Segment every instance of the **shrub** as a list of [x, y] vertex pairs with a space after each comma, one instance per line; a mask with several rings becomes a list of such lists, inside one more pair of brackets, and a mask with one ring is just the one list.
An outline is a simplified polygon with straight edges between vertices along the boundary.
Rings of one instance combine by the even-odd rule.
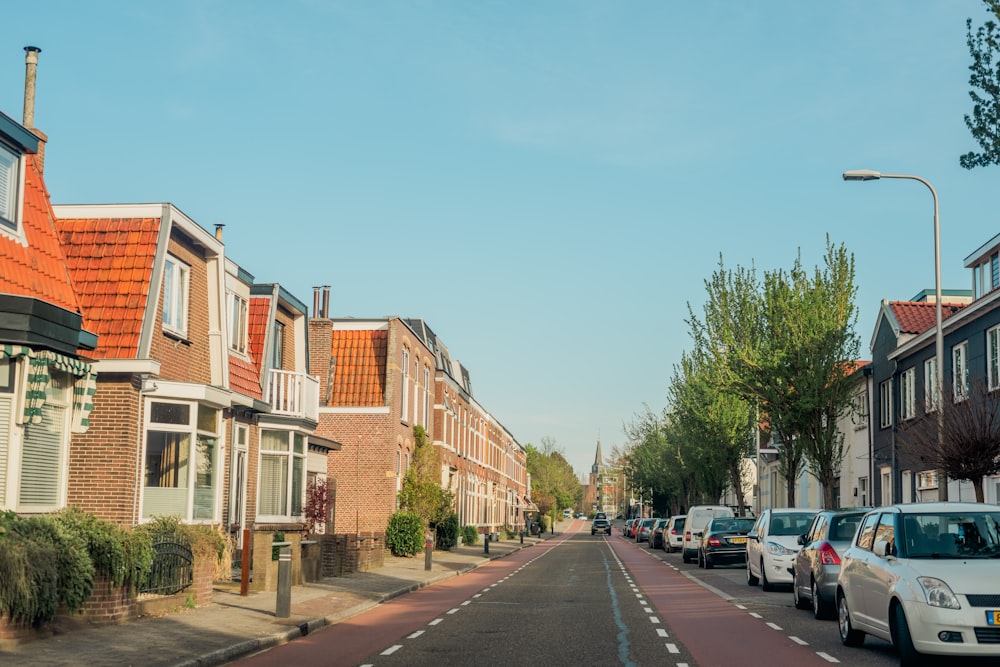
[[84, 541], [96, 574], [107, 578], [116, 586], [121, 586], [128, 582], [137, 587], [146, 579], [152, 563], [152, 543], [148, 535], [140, 529], [130, 531], [75, 508], [67, 508], [52, 515], [53, 519], [72, 533], [81, 537]]
[[386, 544], [394, 556], [412, 556], [421, 552], [424, 547], [424, 526], [422, 518], [415, 513], [403, 511], [398, 511], [392, 515], [386, 530]]
[[475, 544], [478, 542], [479, 536], [478, 530], [476, 526], [467, 525], [462, 527], [462, 538], [463, 544]]
[[457, 514], [452, 514], [443, 521], [436, 525], [436, 542], [438, 548], [447, 550], [456, 547], [459, 528], [459, 520]]

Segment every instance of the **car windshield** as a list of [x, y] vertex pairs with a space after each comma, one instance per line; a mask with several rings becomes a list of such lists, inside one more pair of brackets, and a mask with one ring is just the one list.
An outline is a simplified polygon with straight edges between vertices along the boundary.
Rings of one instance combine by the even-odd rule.
[[778, 536], [792, 536], [804, 534], [807, 530], [814, 516], [814, 513], [781, 513], [772, 516], [768, 534]]
[[910, 558], [1000, 558], [1000, 512], [984, 512], [954, 512], [901, 515], [901, 525], [899, 529], [905, 554], [900, 554]]

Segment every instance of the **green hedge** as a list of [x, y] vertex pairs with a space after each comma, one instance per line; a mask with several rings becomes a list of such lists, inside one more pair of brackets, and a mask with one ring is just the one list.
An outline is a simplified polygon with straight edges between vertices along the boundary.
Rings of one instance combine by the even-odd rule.
[[415, 513], [402, 511], [392, 514], [386, 532], [386, 544], [394, 556], [413, 556], [424, 550], [424, 528], [423, 519]]
[[459, 520], [457, 514], [451, 514], [448, 518], [436, 525], [435, 529], [437, 546], [438, 548], [448, 550], [453, 548], [457, 545], [457, 541], [459, 530]]
[[104, 576], [118, 586], [126, 584], [137, 585], [148, 575], [152, 559], [151, 543], [148, 536], [135, 531], [128, 531], [76, 509], [68, 509], [49, 515], [21, 518], [12, 512], [0, 512], [0, 611], [16, 621], [38, 624], [52, 620], [61, 605], [71, 610], [79, 609], [92, 593], [95, 575]]
[[462, 540], [463, 544], [475, 544], [478, 542], [479, 538], [478, 528], [475, 526], [467, 525], [462, 527]]

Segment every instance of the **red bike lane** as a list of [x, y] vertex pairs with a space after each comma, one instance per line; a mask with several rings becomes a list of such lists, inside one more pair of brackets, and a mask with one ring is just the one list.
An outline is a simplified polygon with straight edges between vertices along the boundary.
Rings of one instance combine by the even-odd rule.
[[669, 627], [672, 638], [685, 646], [700, 667], [727, 667], [748, 663], [748, 656], [766, 656], [768, 667], [801, 667], [807, 665], [829, 665], [829, 662], [810, 649], [794, 642], [788, 637], [681, 574], [658, 559], [620, 540], [609, 539], [608, 543], [659, 615], [661, 621]]

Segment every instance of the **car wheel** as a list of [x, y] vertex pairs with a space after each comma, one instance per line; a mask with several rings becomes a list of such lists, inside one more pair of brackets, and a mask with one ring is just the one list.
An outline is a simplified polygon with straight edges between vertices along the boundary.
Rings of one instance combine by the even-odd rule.
[[683, 563], [687, 564], [691, 562], [690, 558], [686, 549], [685, 548], [682, 552], [682, 559]]
[[764, 566], [763, 560], [761, 560], [760, 565], [761, 579], [762, 589], [769, 592], [774, 590], [774, 586], [767, 578]]
[[838, 628], [841, 641], [845, 646], [852, 647], [859, 647], [864, 643], [865, 633], [854, 629], [850, 619], [850, 614], [846, 598], [843, 592], [838, 591], [837, 605], [838, 617]]
[[897, 605], [895, 609], [895, 630], [894, 637], [897, 650], [899, 654], [901, 667], [916, 667], [923, 664], [923, 656], [915, 649], [904, 611], [901, 605]]
[[799, 594], [799, 588], [796, 575], [793, 570], [792, 577], [792, 588], [793, 606], [797, 609], [806, 609], [807, 605], [806, 603]]
[[714, 564], [710, 559], [710, 557], [706, 554], [704, 557], [704, 565], [705, 569], [712, 569], [714, 568]]
[[829, 609], [829, 603], [823, 601], [820, 596], [817, 583], [813, 580], [811, 584], [812, 606], [814, 618], [818, 620], [824, 620], [830, 616]]
[[749, 561], [748, 559], [746, 568], [747, 582], [748, 586], [757, 586], [759, 582], [758, 577], [754, 576], [751, 570]]

